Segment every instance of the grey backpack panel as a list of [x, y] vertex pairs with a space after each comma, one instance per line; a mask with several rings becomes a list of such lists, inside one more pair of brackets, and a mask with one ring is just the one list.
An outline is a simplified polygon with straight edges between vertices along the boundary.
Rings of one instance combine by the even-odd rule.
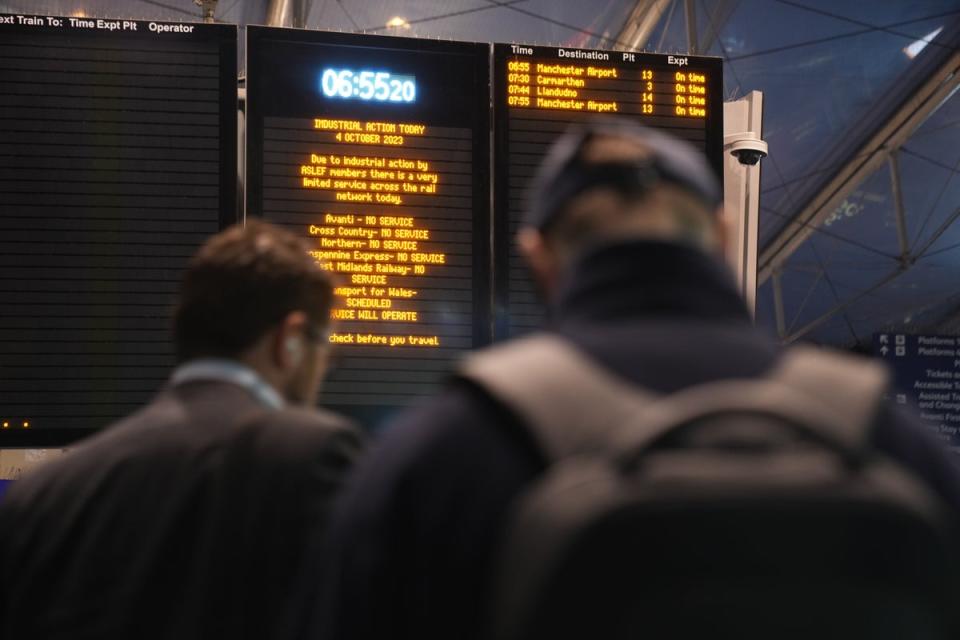
[[[887, 371], [875, 363], [805, 347], [790, 349], [766, 379], [723, 381], [682, 391], [665, 401], [657, 395], [621, 379], [597, 365], [568, 342], [554, 335], [538, 334], [467, 356], [459, 374], [479, 385], [523, 419], [548, 460], [559, 460], [571, 454], [622, 447], [621, 434], [648, 434], [651, 421], [670, 425], [683, 419], [686, 412], [707, 412], [706, 400], [718, 410], [728, 401], [732, 410], [757, 410], [792, 411], [800, 421], [820, 425], [820, 419], [828, 420], [822, 436], [841, 440], [851, 446], [864, 446], [872, 419], [890, 379]], [[630, 422], [639, 421], [639, 429]]]
[[[806, 348], [789, 349], [766, 378], [712, 382], [662, 397], [639, 389], [602, 369], [557, 336], [538, 335], [470, 356], [460, 372], [519, 416], [553, 465], [517, 500], [499, 553], [493, 608], [493, 636], [499, 640], [569, 637], [641, 637], [644, 630], [670, 632], [673, 637], [765, 637], [786, 637], [804, 625], [777, 627], [793, 609], [782, 589], [812, 590], [806, 620], [816, 634], [816, 621], [830, 620], [850, 638], [868, 637], [943, 637], [939, 605], [948, 573], [941, 506], [913, 476], [870, 449], [870, 430], [887, 384], [886, 370], [872, 362]], [[888, 532], [894, 549], [876, 561], [889, 563], [879, 572], [865, 560], [858, 539], [875, 528]], [[764, 604], [768, 616], [715, 620], [750, 599]], [[619, 601], [634, 588], [640, 603], [627, 607]], [[687, 612], [678, 601], [684, 599], [707, 601]], [[664, 588], [648, 593], [647, 581], [662, 582]], [[595, 620], [577, 615], [596, 606]], [[722, 593], [739, 598], [721, 607]]]

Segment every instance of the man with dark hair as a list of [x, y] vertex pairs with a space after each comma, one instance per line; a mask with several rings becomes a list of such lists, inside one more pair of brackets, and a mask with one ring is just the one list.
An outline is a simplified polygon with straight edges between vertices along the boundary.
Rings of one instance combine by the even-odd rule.
[[278, 228], [253, 220], [212, 237], [192, 259], [184, 275], [175, 320], [176, 347], [182, 362], [156, 400], [16, 484], [0, 507], [0, 636], [10, 638], [267, 638], [285, 618], [305, 549], [324, 530], [331, 501], [362, 446], [358, 431], [336, 415], [311, 410], [325, 369], [332, 290], [330, 277], [315, 264], [301, 240]]
[[[721, 190], [701, 154], [684, 142], [625, 121], [607, 120], [576, 127], [560, 139], [544, 163], [518, 241], [544, 291], [552, 312], [548, 331], [615, 378], [657, 394], [670, 394], [702, 383], [763, 376], [777, 363], [781, 350], [764, 332], [757, 330], [722, 260], [727, 235], [720, 214]], [[438, 399], [399, 418], [357, 469], [333, 520], [324, 579], [308, 636], [344, 640], [479, 638], [488, 626], [497, 548], [517, 498], [545, 471], [551, 456], [511, 409], [474, 381], [457, 378]], [[889, 413], [881, 416], [875, 432], [876, 446], [918, 473], [946, 502], [960, 509], [960, 474], [949, 454], [911, 425]], [[591, 399], [561, 403], [589, 423]]]

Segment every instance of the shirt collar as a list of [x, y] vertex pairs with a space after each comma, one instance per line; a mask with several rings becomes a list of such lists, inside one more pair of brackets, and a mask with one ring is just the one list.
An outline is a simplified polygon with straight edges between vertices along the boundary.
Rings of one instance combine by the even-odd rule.
[[170, 378], [171, 385], [175, 386], [196, 381], [218, 381], [234, 384], [248, 391], [261, 404], [272, 409], [280, 409], [284, 407], [285, 403], [281, 395], [254, 370], [236, 361], [225, 359], [206, 358], [189, 361], [176, 368]]

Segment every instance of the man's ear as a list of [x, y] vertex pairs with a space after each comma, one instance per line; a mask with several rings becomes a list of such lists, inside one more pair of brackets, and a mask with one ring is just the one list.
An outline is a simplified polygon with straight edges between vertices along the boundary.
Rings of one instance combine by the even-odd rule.
[[520, 251], [524, 256], [537, 282], [547, 297], [552, 296], [556, 288], [560, 273], [560, 263], [556, 252], [552, 249], [538, 230], [529, 227], [525, 227], [520, 229], [517, 235], [517, 243]]
[[306, 344], [304, 344], [306, 327], [308, 320], [306, 314], [301, 311], [293, 311], [283, 318], [274, 333], [271, 352], [276, 366], [282, 370], [292, 369], [297, 367], [305, 355]]
[[304, 354], [304, 350], [303, 339], [289, 335], [285, 340], [284, 345], [286, 355], [292, 366], [297, 366], [302, 361]]

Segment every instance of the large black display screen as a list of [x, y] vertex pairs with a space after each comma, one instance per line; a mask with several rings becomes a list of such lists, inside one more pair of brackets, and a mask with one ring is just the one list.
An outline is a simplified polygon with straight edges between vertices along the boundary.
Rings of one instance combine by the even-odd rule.
[[550, 144], [570, 123], [601, 114], [624, 116], [687, 140], [702, 149], [720, 178], [722, 171], [722, 62], [720, 58], [574, 49], [540, 46], [495, 44], [494, 53], [495, 195], [495, 253], [496, 339], [512, 337], [542, 326], [545, 312], [527, 270], [512, 241], [522, 218], [530, 181]]
[[64, 444], [141, 406], [161, 386], [174, 362], [169, 327], [176, 286], [186, 259], [208, 235], [236, 217], [236, 30], [235, 26], [0, 14], [0, 423], [0, 444]]
[[337, 276], [332, 336], [337, 362], [325, 384], [321, 403], [370, 422], [435, 390], [460, 354], [490, 340], [490, 310], [489, 49], [487, 45], [249, 27], [247, 31], [247, 213], [289, 228], [309, 241], [314, 259]]

